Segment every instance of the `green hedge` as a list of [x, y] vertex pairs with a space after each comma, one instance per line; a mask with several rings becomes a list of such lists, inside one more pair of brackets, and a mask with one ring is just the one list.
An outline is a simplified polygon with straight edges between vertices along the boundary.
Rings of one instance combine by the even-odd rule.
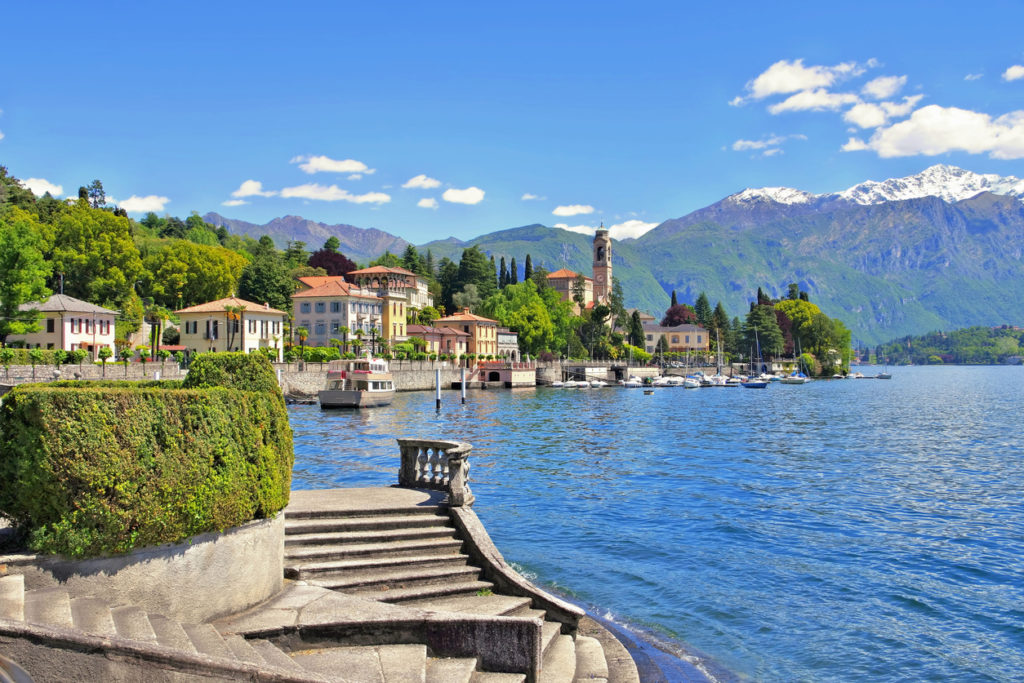
[[83, 557], [121, 553], [140, 547], [179, 542], [199, 533], [222, 530], [277, 513], [288, 503], [293, 456], [292, 435], [284, 403], [275, 382], [274, 391], [245, 391], [220, 387], [183, 390], [176, 382], [60, 382], [49, 385], [21, 385], [6, 395], [0, 409], [0, 512], [28, 532], [28, 545], [33, 551]]
[[254, 391], [265, 391], [282, 396], [273, 367], [264, 354], [247, 354], [239, 352], [210, 352], [196, 355], [191, 362], [188, 373], [184, 381], [184, 388], [198, 388], [219, 386]]

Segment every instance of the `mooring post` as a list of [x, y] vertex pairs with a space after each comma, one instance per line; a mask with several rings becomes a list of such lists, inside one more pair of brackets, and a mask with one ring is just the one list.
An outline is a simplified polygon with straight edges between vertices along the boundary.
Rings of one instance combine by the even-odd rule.
[[466, 370], [463, 366], [461, 369], [461, 380], [460, 384], [461, 392], [461, 403], [464, 405], [466, 402]]
[[435, 386], [436, 408], [437, 411], [440, 411], [441, 407], [441, 373], [440, 369], [435, 369]]

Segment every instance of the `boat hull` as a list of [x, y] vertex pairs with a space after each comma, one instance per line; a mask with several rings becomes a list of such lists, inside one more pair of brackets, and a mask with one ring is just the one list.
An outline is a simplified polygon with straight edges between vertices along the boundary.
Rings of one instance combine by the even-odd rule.
[[363, 408], [387, 406], [392, 403], [395, 391], [334, 390], [320, 390], [318, 396], [321, 408]]

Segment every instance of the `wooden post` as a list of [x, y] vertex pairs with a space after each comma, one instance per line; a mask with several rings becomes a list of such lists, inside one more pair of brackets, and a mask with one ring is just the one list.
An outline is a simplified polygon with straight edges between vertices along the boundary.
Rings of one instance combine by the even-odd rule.
[[436, 408], [438, 412], [441, 410], [441, 384], [440, 386], [441, 378], [440, 380], [441, 374], [440, 369], [435, 369], [435, 386]]

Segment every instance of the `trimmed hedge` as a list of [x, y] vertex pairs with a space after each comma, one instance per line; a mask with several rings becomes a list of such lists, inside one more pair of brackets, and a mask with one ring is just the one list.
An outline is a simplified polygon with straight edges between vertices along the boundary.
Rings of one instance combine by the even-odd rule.
[[211, 352], [196, 355], [191, 362], [188, 373], [184, 381], [184, 388], [225, 387], [253, 391], [262, 391], [274, 393], [282, 396], [273, 367], [264, 354], [247, 354], [239, 352]]
[[[0, 511], [28, 532], [29, 547], [37, 552], [83, 557], [123, 553], [134, 548], [179, 542], [193, 535], [230, 528], [252, 520], [274, 516], [288, 504], [293, 457], [292, 436], [285, 405], [275, 381], [273, 391], [246, 391], [221, 387], [184, 389], [176, 382], [71, 382], [16, 386], [0, 406]], [[234, 366], [233, 360], [210, 362]]]

